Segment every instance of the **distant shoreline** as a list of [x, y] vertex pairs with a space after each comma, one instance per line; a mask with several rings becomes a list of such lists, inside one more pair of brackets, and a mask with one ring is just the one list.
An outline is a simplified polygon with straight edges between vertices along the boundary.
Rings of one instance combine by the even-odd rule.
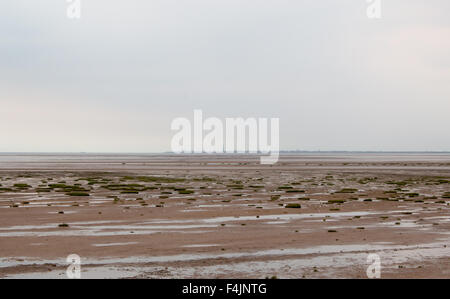
[[[206, 155], [211, 156], [215, 155], [220, 156], [243, 155], [253, 156], [258, 154], [250, 153], [215, 153], [211, 154], [205, 153], [184, 153], [178, 154], [171, 152], [0, 152], [0, 156], [9, 156], [14, 155], [21, 156], [40, 155], [44, 156], [57, 155], [125, 155], [165, 155], [188, 156], [199, 156]], [[280, 154], [450, 154], [450, 151], [280, 151]]]

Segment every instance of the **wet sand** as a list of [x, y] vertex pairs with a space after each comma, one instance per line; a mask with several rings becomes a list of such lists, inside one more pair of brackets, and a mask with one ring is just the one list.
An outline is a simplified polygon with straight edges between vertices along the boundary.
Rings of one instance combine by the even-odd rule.
[[267, 278], [366, 278], [367, 256], [374, 253], [381, 257], [381, 278], [450, 278], [450, 154], [282, 154], [279, 164], [260, 165], [258, 156], [200, 155], [196, 156], [162, 155], [0, 155], [0, 278], [66, 278], [66, 258], [70, 253], [81, 256], [82, 278]]

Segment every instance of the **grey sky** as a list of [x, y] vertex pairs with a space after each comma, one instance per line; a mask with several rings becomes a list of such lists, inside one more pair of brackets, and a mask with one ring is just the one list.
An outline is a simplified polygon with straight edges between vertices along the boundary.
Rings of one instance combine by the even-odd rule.
[[82, 0], [82, 17], [79, 21], [66, 19], [66, 0], [1, 0], [0, 5], [0, 151], [42, 151], [149, 152], [170, 150], [170, 123], [174, 117], [192, 117], [193, 109], [202, 109], [206, 117], [280, 117], [281, 149], [326, 150], [450, 150], [450, 2], [446, 0], [382, 0], [382, 20], [367, 19], [365, 0], [140, 0]]

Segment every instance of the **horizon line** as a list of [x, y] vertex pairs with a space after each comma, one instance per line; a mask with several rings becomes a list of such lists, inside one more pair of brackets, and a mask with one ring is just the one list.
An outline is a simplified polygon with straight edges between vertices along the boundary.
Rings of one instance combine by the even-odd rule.
[[[0, 152], [0, 155], [9, 155], [14, 154], [19, 155], [42, 154], [42, 155], [55, 154], [76, 154], [80, 155], [87, 154], [95, 154], [112, 155], [116, 154], [129, 155], [147, 155], [151, 154], [152, 155], [159, 154], [166, 155], [170, 154], [175, 155], [264, 155], [264, 153], [247, 153], [249, 152], [241, 153], [205, 153], [175, 153], [170, 151], [158, 152], [98, 152], [82, 151], [80, 152], [76, 151], [62, 152], [58, 151], [52, 152], [53, 151], [37, 152], [28, 151], [20, 152], [6, 151], [4, 152]], [[280, 150], [279, 152], [280, 154], [285, 153], [412, 153], [410, 154], [419, 153], [423, 153], [450, 154], [450, 150], [437, 151], [433, 150], [428, 151], [400, 150], [391, 150], [387, 151], [381, 150], [317, 150]]]

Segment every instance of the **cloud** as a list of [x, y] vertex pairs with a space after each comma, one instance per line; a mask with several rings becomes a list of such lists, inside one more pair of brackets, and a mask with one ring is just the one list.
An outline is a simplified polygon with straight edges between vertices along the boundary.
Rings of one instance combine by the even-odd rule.
[[0, 123], [9, 129], [0, 133], [1, 138], [8, 141], [0, 149], [10, 151], [160, 151], [170, 149], [170, 122], [175, 117], [191, 117], [193, 109], [202, 109], [206, 115], [221, 117], [280, 117], [281, 148], [296, 149], [422, 149], [450, 150], [450, 141], [442, 137], [450, 122], [444, 115], [449, 109], [449, 54], [450, 2], [441, 0], [425, 1], [414, 0], [383, 1], [383, 19], [370, 21], [365, 15], [366, 1], [220, 0], [162, 0], [142, 1], [96, 0], [82, 1], [82, 18], [77, 21], [66, 19], [66, 1], [43, 0], [39, 1], [5, 0], [0, 3], [0, 101], [5, 117]]

